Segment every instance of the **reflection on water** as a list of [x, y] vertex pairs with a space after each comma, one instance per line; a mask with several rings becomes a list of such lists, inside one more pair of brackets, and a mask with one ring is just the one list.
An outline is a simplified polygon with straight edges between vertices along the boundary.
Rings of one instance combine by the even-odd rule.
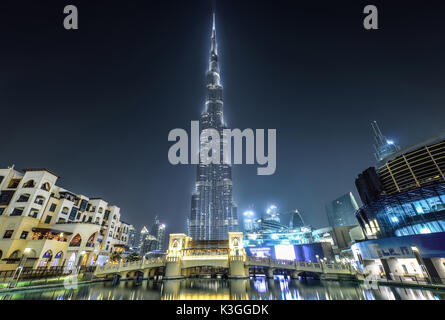
[[349, 282], [323, 281], [307, 279], [296, 280], [281, 276], [275, 276], [274, 280], [261, 277], [255, 279], [233, 280], [192, 279], [161, 281], [142, 281], [139, 285], [133, 281], [123, 281], [114, 286], [109, 282], [101, 282], [89, 285], [81, 285], [76, 290], [60, 288], [35, 291], [33, 290], [0, 295], [0, 300], [32, 299], [53, 300], [178, 300], [196, 300], [201, 299], [210, 300], [214, 299], [221, 300], [231, 299], [236, 300], [246, 299], [257, 300], [293, 300], [297, 299], [304, 300], [445, 300], [445, 292], [405, 288], [401, 288], [381, 286], [377, 289], [366, 290], [361, 284]]

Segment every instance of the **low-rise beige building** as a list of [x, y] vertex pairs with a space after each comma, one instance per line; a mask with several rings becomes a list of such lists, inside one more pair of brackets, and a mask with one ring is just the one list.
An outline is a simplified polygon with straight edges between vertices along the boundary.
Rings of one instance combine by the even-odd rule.
[[100, 198], [89, 198], [83, 195], [73, 193], [56, 185], [59, 176], [46, 169], [24, 169], [20, 172], [11, 167], [6, 169], [0, 169], [0, 271], [15, 269], [22, 259], [26, 258], [26, 268], [64, 268], [71, 269], [81, 266], [92, 266], [98, 264], [105, 264], [112, 253], [121, 252], [128, 242], [129, 232], [132, 226], [121, 220], [120, 208]]

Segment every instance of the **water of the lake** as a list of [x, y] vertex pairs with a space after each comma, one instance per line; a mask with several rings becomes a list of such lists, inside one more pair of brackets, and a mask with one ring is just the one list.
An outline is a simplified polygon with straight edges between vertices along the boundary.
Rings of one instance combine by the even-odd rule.
[[261, 277], [255, 279], [237, 280], [191, 279], [161, 281], [145, 280], [138, 284], [133, 281], [123, 281], [113, 286], [111, 282], [101, 282], [85, 285], [79, 285], [77, 289], [71, 289], [59, 288], [19, 291], [7, 294], [0, 294], [0, 300], [34, 299], [49, 300], [138, 300], [165, 300], [174, 299], [183, 300], [214, 299], [223, 300], [227, 299], [238, 300], [291, 300], [295, 299], [308, 300], [445, 300], [445, 291], [440, 291], [381, 286], [376, 289], [365, 289], [362, 284], [351, 282], [323, 281], [307, 279], [295, 280], [281, 276], [275, 276], [274, 280]]

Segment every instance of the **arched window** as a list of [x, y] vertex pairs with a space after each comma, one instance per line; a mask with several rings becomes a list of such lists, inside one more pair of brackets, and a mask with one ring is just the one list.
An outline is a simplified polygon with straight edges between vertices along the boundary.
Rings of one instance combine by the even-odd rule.
[[75, 266], [76, 258], [76, 254], [74, 251], [70, 256], [67, 262], [67, 269], [70, 270], [74, 268]]
[[28, 202], [30, 195], [30, 194], [25, 193], [21, 195], [20, 195], [16, 202]]
[[74, 247], [79, 247], [81, 244], [82, 239], [81, 238], [80, 234], [76, 234], [72, 239], [69, 245], [69, 246]]
[[69, 208], [67, 207], [63, 207], [62, 212], [62, 214], [68, 214], [69, 212]]
[[113, 215], [113, 220], [116, 220], [117, 216], [115, 215]]
[[34, 180], [30, 180], [28, 181], [23, 184], [23, 188], [33, 188], [35, 187], [35, 183]]
[[104, 208], [100, 207], [99, 206], [98, 213], [102, 214], [103, 213], [103, 209]]
[[35, 200], [34, 202], [37, 204], [42, 205], [43, 205], [43, 204], [45, 201], [45, 197], [38, 195]]
[[94, 247], [94, 242], [96, 233], [93, 233], [89, 238], [86, 245], [88, 247]]
[[41, 189], [46, 191], [50, 191], [50, 185], [47, 181], [46, 183], [43, 183], [41, 187]]
[[20, 258], [22, 254], [21, 254], [20, 250], [17, 250], [13, 252], [9, 257], [9, 259], [18, 259]]
[[55, 256], [53, 261], [51, 265], [52, 267], [56, 267], [60, 265], [59, 264], [63, 256], [63, 252], [61, 251], [59, 251]]
[[38, 267], [46, 267], [49, 261], [51, 261], [53, 255], [51, 250], [48, 250], [43, 254], [41, 259], [38, 265]]
[[47, 251], [43, 254], [42, 258], [46, 258], [51, 259], [52, 257], [52, 252], [53, 251], [49, 250]]
[[9, 182], [8, 188], [12, 188], [13, 189], [17, 188], [21, 180], [22, 179], [11, 179], [10, 184]]

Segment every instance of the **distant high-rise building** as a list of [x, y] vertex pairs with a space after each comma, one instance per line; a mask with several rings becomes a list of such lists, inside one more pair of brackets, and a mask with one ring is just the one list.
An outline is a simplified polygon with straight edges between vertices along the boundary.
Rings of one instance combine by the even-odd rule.
[[330, 227], [336, 227], [347, 226], [358, 225], [358, 222], [355, 216], [355, 213], [359, 208], [355, 199], [351, 191], [331, 202], [326, 205], [326, 212]]
[[300, 213], [296, 208], [294, 212], [290, 212], [291, 218], [289, 224], [290, 229], [300, 228], [305, 226], [304, 220], [303, 219]]
[[[228, 240], [228, 232], [238, 231], [238, 218], [236, 209], [232, 197], [232, 174], [231, 165], [222, 162], [219, 164], [205, 164], [200, 161], [197, 167], [197, 172], [195, 190], [191, 200], [190, 231], [190, 236], [195, 240]], [[224, 122], [223, 113], [223, 88], [221, 84], [220, 77], [219, 59], [217, 47], [215, 23], [215, 16], [213, 16], [213, 25], [211, 39], [211, 47], [210, 51], [209, 66], [206, 75], [206, 86], [207, 92], [205, 106], [205, 110], [201, 115], [199, 124], [201, 130], [214, 129], [218, 131], [221, 137], [221, 155], [220, 159], [224, 159], [222, 152], [224, 144], [228, 141], [224, 138], [223, 130], [227, 128]], [[200, 149], [203, 150], [205, 141], [201, 141]]]
[[143, 247], [146, 236], [147, 234], [148, 236], [149, 232], [145, 225], [141, 230], [139, 235], [138, 248], [139, 253], [142, 255], [142, 247]]
[[375, 152], [375, 156], [377, 161], [381, 161], [385, 158], [394, 153], [400, 150], [400, 147], [394, 143], [394, 141], [386, 138], [382, 133], [376, 121], [373, 121], [371, 124], [374, 132], [375, 144], [374, 143]]
[[243, 212], [244, 231], [246, 232], [250, 232], [253, 231], [254, 227], [255, 221], [256, 220], [254, 211], [250, 210]]
[[165, 224], [160, 222], [158, 216], [156, 216], [153, 223], [149, 230], [145, 225], [142, 229], [140, 233], [139, 244], [138, 246], [140, 255], [144, 255], [149, 252], [156, 251], [164, 251], [165, 235]]
[[136, 233], [136, 229], [132, 226], [131, 225], [128, 231], [128, 245], [131, 250], [133, 250], [137, 249], [138, 245]]
[[157, 247], [158, 243], [156, 238], [150, 234], [148, 233], [147, 233], [143, 235], [143, 237], [140, 248], [139, 253], [142, 256], [146, 255], [148, 253], [157, 250]]
[[165, 224], [161, 223], [159, 220], [158, 216], [156, 216], [152, 225], [150, 229], [150, 235], [151, 235], [155, 238], [157, 243], [156, 244], [152, 250], [152, 251], [157, 250], [162, 251], [164, 250], [165, 234]]

